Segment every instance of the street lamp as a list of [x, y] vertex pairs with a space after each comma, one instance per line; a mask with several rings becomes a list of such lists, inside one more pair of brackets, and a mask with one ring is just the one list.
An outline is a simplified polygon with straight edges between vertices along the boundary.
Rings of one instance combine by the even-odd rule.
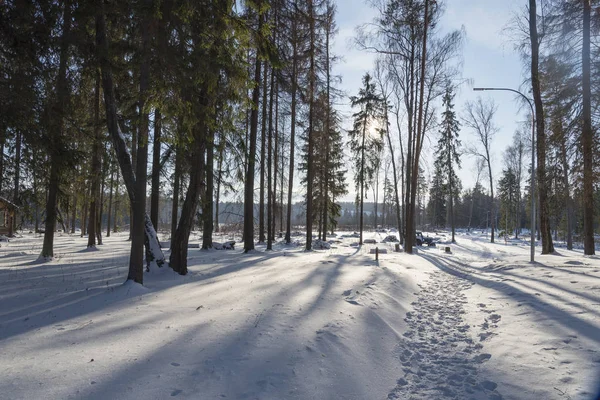
[[472, 89], [475, 91], [508, 91], [519, 94], [521, 96], [525, 99], [531, 108], [532, 122], [532, 136], [531, 159], [531, 234], [530, 257], [530, 262], [533, 263], [535, 254], [535, 220], [536, 216], [535, 205], [535, 176], [534, 172], [535, 160], [535, 115], [533, 105], [530, 99], [522, 93], [516, 90], [508, 88], [486, 88], [478, 87]]

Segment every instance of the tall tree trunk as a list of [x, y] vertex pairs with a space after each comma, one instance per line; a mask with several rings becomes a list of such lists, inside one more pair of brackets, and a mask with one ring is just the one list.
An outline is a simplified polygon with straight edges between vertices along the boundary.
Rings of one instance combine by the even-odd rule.
[[[281, 162], [280, 169], [280, 181], [279, 179], [280, 187], [279, 194], [280, 198], [279, 205], [280, 232], [282, 232], [284, 227], [283, 222], [284, 195], [284, 179], [285, 159], [284, 157], [285, 143], [283, 135], [280, 140], [280, 158]], [[283, 121], [283, 128], [280, 134], [281, 136], [285, 130], [285, 118]]]
[[98, 203], [101, 168], [100, 153], [101, 144], [100, 109], [100, 81], [99, 70], [96, 75], [94, 106], [94, 141], [92, 147], [92, 155], [90, 172], [91, 190], [90, 203], [89, 207], [88, 238], [87, 247], [96, 247], [96, 235], [98, 211]]
[[491, 238], [490, 242], [494, 244], [495, 232], [495, 207], [494, 190], [492, 172], [491, 165], [491, 161], [489, 151], [487, 145], [486, 147], [487, 156], [486, 159], [488, 168], [488, 172], [491, 198], [490, 213]]
[[218, 149], [219, 153], [217, 172], [217, 183], [215, 205], [215, 232], [220, 232], [219, 221], [219, 207], [221, 187], [223, 162], [224, 153], [225, 145], [225, 141], [223, 133], [221, 132], [219, 141], [219, 145]]
[[4, 176], [4, 150], [6, 139], [6, 129], [1, 123], [0, 126], [0, 193], [2, 193], [3, 184]]
[[308, 140], [307, 173], [306, 216], [306, 250], [312, 250], [313, 205], [314, 159], [313, 155], [314, 149], [314, 120], [314, 95], [316, 75], [315, 67], [315, 20], [313, 0], [308, 0], [308, 6], [310, 38], [309, 50], [310, 58], [309, 77], [308, 100], [309, 113], [308, 120]]
[[[22, 137], [22, 133], [18, 128], [17, 131], [15, 141], [15, 148], [14, 169], [15, 167], [13, 190], [13, 200], [12, 198], [14, 204], [20, 204], [19, 197], [20, 176], [21, 168], [21, 157]], [[10, 236], [16, 231], [16, 214], [15, 217], [11, 219]]]
[[275, 111], [274, 134], [274, 144], [273, 150], [274, 154], [273, 165], [273, 174], [272, 215], [272, 240], [275, 241], [276, 231], [276, 218], [278, 210], [277, 201], [277, 184], [278, 168], [279, 156], [278, 152], [279, 138], [279, 92], [279, 85], [277, 80], [275, 83]]
[[[112, 73], [109, 55], [109, 48], [106, 33], [106, 25], [104, 11], [104, 3], [98, 0], [98, 13], [96, 17], [96, 44], [98, 59], [101, 67], [104, 98], [108, 130], [110, 134], [130, 200], [130, 204], [136, 204], [136, 193], [142, 194], [144, 198], [139, 200], [145, 210], [145, 188], [146, 184], [147, 150], [148, 145], [147, 137], [138, 142], [142, 145], [142, 153], [145, 149], [145, 156], [142, 154], [143, 162], [136, 160], [136, 173], [134, 173], [133, 167], [126, 143], [120, 131], [118, 123], [117, 110]], [[146, 222], [145, 212], [142, 218], [137, 218], [147, 239], [146, 245], [148, 250], [152, 253], [151, 259], [146, 260], [156, 262], [158, 266], [162, 266], [164, 259], [156, 233], [150, 221]], [[142, 250], [136, 249], [134, 264], [140, 260], [140, 255], [143, 263], [143, 247]], [[132, 265], [130, 259], [130, 267], [136, 267], [135, 279], [139, 279], [139, 275], [143, 272], [143, 265], [141, 271], [137, 271], [138, 265]], [[144, 48], [145, 53], [144, 57], [148, 57], [149, 49]], [[150, 38], [148, 37], [144, 44], [149, 47]], [[144, 76], [143, 81], [149, 80], [149, 76]], [[137, 171], [142, 172], [141, 176], [136, 176]], [[145, 134], [149, 129], [146, 123]], [[144, 246], [144, 236], [141, 240]], [[143, 84], [148, 87], [149, 82]], [[137, 178], [144, 182], [137, 182]], [[136, 245], [141, 238], [137, 238]]]
[[[261, 137], [260, 172], [259, 204], [259, 243], [265, 243], [265, 183], [266, 173], [265, 169], [266, 165], [267, 126], [267, 102], [268, 98], [267, 96], [268, 84], [267, 80], [269, 69], [267, 64], [265, 61], [265, 76], [263, 80], [262, 114], [261, 127]], [[271, 69], [271, 75], [274, 73]]]
[[366, 132], [366, 128], [368, 121], [364, 120], [363, 123], [362, 141], [361, 148], [361, 155], [360, 178], [360, 198], [359, 205], [360, 203], [359, 216], [359, 245], [363, 245], [363, 230], [364, 208], [364, 190], [365, 176], [364, 172], [365, 154], [365, 146]]
[[[101, 176], [100, 187], [100, 197], [99, 206], [97, 207], [96, 228], [96, 237], [98, 246], [103, 244], [102, 239], [102, 223], [104, 204], [105, 181], [106, 177], [106, 167], [107, 161], [104, 155], [102, 164], [103, 164]], [[103, 153], [106, 154], [106, 152]]]
[[209, 249], [213, 247], [213, 233], [214, 225], [213, 220], [214, 202], [213, 198], [214, 192], [214, 146], [215, 134], [213, 129], [210, 129], [206, 142], [206, 150], [205, 181], [206, 182], [203, 199], [203, 238], [202, 249]]
[[292, 41], [293, 53], [291, 83], [291, 99], [290, 134], [290, 152], [288, 177], [287, 210], [285, 242], [288, 244], [291, 243], [291, 227], [292, 205], [292, 199], [294, 175], [295, 163], [294, 159], [295, 151], [295, 140], [297, 91], [298, 59], [297, 28], [297, 23], [295, 19], [292, 22]]
[[193, 130], [194, 141], [191, 158], [191, 169], [189, 187], [182, 208], [181, 213], [175, 234], [171, 242], [171, 247], [170, 266], [181, 275], [187, 275], [187, 252], [189, 237], [202, 189], [202, 179], [204, 172], [204, 165], [205, 137], [205, 127], [197, 123]]
[[392, 145], [389, 126], [388, 115], [387, 107], [385, 107], [384, 124], [385, 122], [386, 135], [390, 152], [392, 165], [394, 185], [395, 206], [396, 210], [397, 223], [397, 227], [400, 238], [402, 238], [401, 213], [400, 206], [400, 199], [398, 187], [398, 181], [396, 163], [393, 146]]
[[426, 65], [427, 45], [427, 34], [429, 22], [429, 0], [425, 0], [424, 17], [424, 28], [422, 42], [422, 49], [420, 66], [421, 70], [420, 75], [419, 103], [418, 112], [414, 157], [412, 164], [410, 196], [410, 202], [408, 205], [408, 211], [406, 225], [407, 234], [406, 247], [406, 252], [411, 253], [413, 245], [415, 233], [415, 203], [418, 186], [419, 163], [421, 146], [424, 135], [424, 90]]
[[158, 230], [159, 199], [160, 193], [160, 175], [161, 171], [160, 158], [161, 154], [162, 118], [161, 111], [157, 107], [154, 114], [154, 126], [153, 149], [153, 156], [151, 176], [150, 218], [155, 229]]
[[529, 26], [531, 46], [531, 76], [533, 96], [535, 105], [537, 138], [536, 148], [537, 152], [537, 186], [540, 214], [540, 228], [542, 243], [542, 254], [548, 254], [554, 252], [549, 219], [548, 187], [546, 169], [546, 137], [543, 104], [542, 100], [538, 68], [539, 60], [539, 40], [537, 28], [537, 21], [536, 0], [529, 0]]
[[328, 14], [326, 30], [325, 53], [326, 86], [325, 133], [324, 137], [325, 141], [325, 156], [324, 177], [323, 181], [324, 185], [323, 192], [323, 213], [322, 217], [324, 226], [323, 227], [322, 240], [326, 241], [328, 226], [329, 187], [330, 159], [330, 106], [331, 98], [330, 57], [330, 33], [332, 25], [332, 19], [331, 10], [328, 9]]
[[107, 219], [107, 223], [106, 238], [110, 237], [111, 225], [111, 219], [113, 200], [114, 175], [114, 170], [112, 164], [111, 167], [111, 175], [110, 182], [109, 197], [108, 204]]
[[[133, 219], [131, 225], [131, 245], [129, 265], [128, 280], [132, 280], [137, 283], [143, 284], [143, 267], [145, 236], [146, 192], [148, 146], [149, 128], [148, 93], [150, 89], [151, 28], [152, 17], [148, 15], [144, 19], [141, 30], [141, 42], [142, 46], [140, 64], [139, 99], [139, 121], [137, 142], [132, 145], [135, 149], [137, 145], [134, 197], [131, 202], [132, 215]], [[146, 4], [148, 7], [151, 0], [147, 0]]]
[[54, 232], [56, 227], [57, 207], [58, 194], [59, 190], [62, 156], [58, 153], [58, 149], [62, 148], [61, 143], [64, 127], [64, 107], [68, 99], [67, 64], [69, 56], [69, 39], [71, 27], [71, 2], [66, 0], [63, 5], [64, 9], [63, 14], [62, 35], [60, 40], [59, 63], [56, 87], [56, 96], [51, 114], [51, 125], [49, 130], [50, 162], [50, 175], [48, 185], [48, 197], [46, 207], [46, 220], [44, 238], [42, 250], [40, 257], [45, 258], [52, 258], [54, 254], [53, 250]]
[[119, 204], [120, 204], [119, 193], [119, 181], [120, 169], [116, 167], [115, 191], [115, 202], [114, 206], [113, 227], [113, 233], [117, 233], [118, 227], [117, 221]]
[[177, 228], [179, 205], [181, 179], [183, 166], [183, 144], [181, 143], [182, 137], [180, 131], [182, 129], [182, 121], [179, 119], [178, 126], [178, 134], [175, 150], [175, 159], [174, 176], [171, 217], [171, 241], [170, 248], [173, 249], [173, 241]]
[[[254, 85], [252, 99], [253, 107], [251, 112], [250, 133], [250, 140], [248, 150], [248, 166], [246, 176], [244, 195], [244, 228], [243, 232], [244, 238], [244, 247], [245, 253], [254, 249], [254, 181], [256, 157], [256, 147], [258, 124], [258, 107], [260, 94], [261, 72], [261, 61], [258, 53], [255, 62]], [[258, 30], [262, 29], [263, 23], [263, 16], [259, 14]], [[259, 9], [262, 5], [262, 1], [258, 0]]]
[[272, 250], [272, 234], [273, 229], [272, 225], [273, 217], [273, 186], [272, 177], [273, 164], [272, 166], [273, 158], [272, 159], [273, 151], [273, 112], [274, 92], [275, 74], [271, 70], [270, 85], [268, 120], [267, 154], [267, 211], [267, 243], [266, 250]]
[[[569, 166], [565, 141], [567, 139], [563, 137], [561, 140], [560, 149], [560, 155], [563, 172], [564, 198], [565, 196], [566, 204], [567, 230], [566, 239], [567, 249], [572, 251], [573, 247], [573, 237], [572, 233], [573, 229], [573, 201], [571, 195], [570, 185], [569, 178]], [[562, 119], [561, 122], [561, 131], [562, 129]]]
[[581, 139], [584, 165], [583, 172], [583, 203], [584, 225], [583, 229], [584, 243], [584, 255], [595, 255], [594, 230], [594, 187], [593, 158], [593, 134], [591, 116], [591, 98], [590, 35], [591, 0], [583, 0], [583, 34], [582, 57], [582, 85], [583, 95], [582, 116], [583, 122]]

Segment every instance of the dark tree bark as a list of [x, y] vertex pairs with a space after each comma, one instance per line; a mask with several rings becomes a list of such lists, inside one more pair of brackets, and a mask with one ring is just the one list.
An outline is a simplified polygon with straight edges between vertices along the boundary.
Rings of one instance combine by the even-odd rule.
[[[267, 92], [268, 88], [267, 83], [267, 78], [269, 71], [266, 61], [264, 64], [265, 76], [263, 80], [262, 114], [261, 127], [261, 142], [260, 165], [260, 177], [259, 200], [259, 243], [265, 243], [265, 183], [266, 173], [265, 169], [266, 165], [266, 154], [267, 132], [267, 99], [268, 101]], [[271, 75], [273, 75], [273, 71], [271, 69]]]
[[[172, 250], [173, 244], [173, 239], [175, 235], [177, 228], [179, 205], [181, 179], [183, 166], [182, 167], [183, 159], [183, 145], [179, 142], [182, 140], [180, 135], [178, 135], [176, 146], [175, 155], [174, 180], [173, 187], [172, 207], [171, 216], [171, 244], [170, 246]], [[182, 129], [181, 127], [182, 121], [179, 121], [178, 129]]]
[[107, 223], [106, 238], [110, 237], [111, 227], [111, 219], [112, 211], [113, 199], [114, 177], [114, 170], [112, 164], [111, 166], [111, 173], [110, 182], [109, 197], [108, 204], [107, 219]]
[[2, 191], [4, 176], [4, 149], [6, 138], [6, 128], [0, 124], [0, 194]]
[[188, 271], [187, 266], [187, 258], [189, 237], [193, 222], [200, 198], [202, 186], [202, 179], [204, 172], [205, 133], [202, 131], [206, 128], [198, 122], [193, 129], [194, 138], [192, 145], [190, 182], [182, 208], [181, 213], [175, 234], [172, 238], [171, 245], [170, 265], [173, 270], [181, 275], [186, 275]]
[[540, 228], [542, 243], [542, 254], [548, 254], [554, 252], [549, 219], [550, 212], [548, 198], [548, 180], [546, 170], [546, 136], [543, 104], [541, 94], [539, 75], [539, 38], [537, 28], [537, 21], [536, 0], [529, 0], [529, 26], [531, 46], [531, 75], [532, 87], [536, 116], [536, 129], [537, 171], [537, 186], [540, 216]]
[[[20, 204], [19, 199], [20, 174], [21, 172], [21, 156], [22, 140], [23, 140], [21, 131], [18, 128], [15, 139], [15, 148], [14, 167], [15, 169], [13, 185], [13, 200], [12, 198], [14, 204]], [[15, 218], [12, 218], [9, 236], [11, 236], [16, 230], [16, 215]]]
[[203, 238], [202, 249], [209, 249], [213, 247], [213, 231], [214, 227], [213, 216], [214, 202], [213, 198], [214, 192], [214, 145], [215, 135], [214, 130], [210, 129], [206, 142], [206, 162], [205, 171], [206, 183], [203, 197]]
[[106, 156], [104, 156], [101, 178], [100, 191], [100, 200], [98, 208], [97, 206], [96, 229], [96, 237], [98, 246], [103, 244], [102, 239], [102, 223], [104, 204], [105, 181], [106, 179], [106, 165], [107, 163]]
[[160, 191], [160, 181], [161, 165], [160, 160], [161, 152], [162, 118], [160, 110], [158, 107], [155, 111], [154, 120], [153, 154], [152, 170], [151, 175], [151, 191], [150, 208], [151, 206], [150, 214], [150, 218], [154, 227], [158, 230], [159, 199]]
[[314, 134], [313, 130], [314, 106], [314, 95], [316, 75], [315, 32], [315, 20], [313, 0], [308, 0], [308, 9], [310, 29], [310, 44], [309, 49], [310, 59], [309, 76], [308, 99], [309, 114], [308, 119], [308, 138], [307, 173], [306, 216], [306, 245], [305, 249], [308, 251], [312, 250], [313, 205], [314, 158], [313, 156], [314, 148]]
[[71, 2], [67, 0], [64, 4], [62, 32], [60, 43], [59, 58], [59, 64], [56, 87], [56, 98], [53, 104], [51, 115], [52, 115], [49, 129], [50, 169], [50, 173], [48, 185], [48, 196], [46, 206], [46, 220], [43, 246], [41, 254], [41, 258], [50, 258], [54, 255], [53, 251], [54, 233], [56, 227], [57, 209], [57, 200], [60, 182], [61, 164], [61, 156], [57, 151], [63, 147], [60, 144], [62, 138], [64, 127], [64, 108], [68, 99], [67, 65], [69, 54], [69, 39], [71, 27]]
[[[258, 106], [260, 94], [261, 72], [261, 64], [260, 59], [257, 54], [255, 63], [254, 86], [252, 97], [253, 108], [251, 112], [250, 133], [248, 152], [248, 164], [246, 176], [244, 198], [244, 228], [243, 232], [244, 238], [244, 247], [245, 253], [254, 249], [254, 180], [256, 157], [256, 148], [258, 124]], [[258, 30], [262, 29], [263, 21], [262, 15], [259, 15]], [[262, 1], [258, 1], [258, 6], [262, 6]]]
[[131, 202], [132, 215], [133, 219], [131, 225], [131, 249], [130, 253], [128, 279], [143, 285], [143, 267], [145, 236], [146, 192], [148, 145], [149, 128], [148, 95], [150, 87], [151, 30], [151, 17], [147, 16], [143, 18], [141, 26], [141, 47], [139, 93], [139, 108], [140, 112], [137, 133], [137, 143], [133, 143], [132, 147], [137, 149], [135, 168], [134, 197]]
[[272, 224], [273, 220], [273, 180], [272, 182], [273, 174], [272, 175], [273, 167], [273, 117], [274, 94], [275, 80], [275, 73], [271, 69], [270, 84], [268, 119], [267, 155], [267, 243], [266, 250], [272, 250], [273, 234], [273, 228]]
[[101, 172], [100, 157], [101, 141], [102, 141], [100, 125], [100, 77], [98, 71], [96, 78], [94, 108], [94, 141], [92, 147], [92, 155], [90, 172], [91, 192], [89, 209], [88, 238], [87, 247], [96, 247], [96, 237], [97, 221], [99, 204], [98, 204], [100, 177]]
[[387, 140], [390, 151], [394, 184], [394, 188], [395, 204], [397, 221], [396, 222], [399, 235], [401, 237], [402, 228], [401, 224], [401, 220], [400, 199], [398, 188], [398, 181], [396, 163], [394, 152], [392, 145], [390, 132], [389, 128], [388, 113], [388, 108], [387, 105], [384, 109], [384, 120]]
[[[78, 197], [77, 192], [73, 197], [72, 213], [71, 220], [71, 234], [75, 233], [76, 226], [77, 208], [77, 201]], [[37, 229], [36, 227], [36, 231], [37, 233]]]
[[581, 139], [584, 165], [583, 172], [583, 203], [584, 225], [583, 229], [584, 243], [584, 255], [595, 255], [594, 230], [594, 188], [593, 157], [593, 134], [591, 116], [591, 95], [590, 50], [590, 34], [591, 0], [583, 0], [583, 33], [582, 56], [582, 81], [583, 97], [582, 112], [583, 122]]
[[225, 146], [225, 140], [221, 132], [220, 136], [218, 148], [219, 155], [218, 156], [217, 179], [216, 195], [215, 202], [215, 232], [220, 232], [219, 221], [219, 207], [221, 187], [222, 175], [223, 161]]
[[[136, 177], [125, 141], [118, 125], [117, 109], [110, 61], [103, 1], [98, 0], [98, 13], [96, 17], [96, 44], [99, 62], [101, 67], [104, 98], [108, 130], [110, 134], [130, 200], [130, 204], [138, 204], [135, 197], [138, 193], [143, 197], [138, 200], [145, 213], [140, 214], [139, 208], [134, 215], [133, 226], [137, 222], [143, 237], [136, 237], [135, 242], [132, 234], [132, 249], [141, 242], [141, 249], [136, 248], [130, 256], [130, 273], [127, 278], [142, 283], [143, 265], [143, 247], [145, 240], [144, 235], [148, 238], [147, 248], [152, 250], [152, 260], [146, 261], [154, 261], [160, 266], [165, 262], [152, 224], [146, 223], [145, 211], [147, 152], [148, 145], [147, 141], [148, 125], [140, 133], [147, 136], [138, 141], [140, 153], [136, 161], [136, 173], [141, 173]], [[149, 64], [150, 36], [148, 31], [150, 23], [143, 31], [143, 50], [142, 65]], [[145, 72], [144, 68], [140, 68], [140, 94], [145, 93], [149, 85], [149, 70]], [[145, 102], [140, 105], [140, 110], [144, 110]], [[140, 125], [144, 125], [141, 120]]]
[[120, 168], [116, 168], [115, 190], [115, 202], [114, 206], [113, 227], [113, 233], [117, 233], [118, 227], [117, 221], [119, 205], [120, 203], [119, 194]]
[[285, 242], [288, 244], [291, 243], [291, 225], [292, 199], [294, 175], [295, 163], [294, 159], [295, 151], [295, 139], [296, 117], [297, 90], [298, 70], [298, 55], [297, 22], [295, 18], [292, 22], [292, 41], [291, 45], [293, 47], [291, 85], [291, 94], [290, 141], [288, 182], [287, 205], [287, 210]]
[[417, 121], [417, 125], [415, 145], [414, 158], [409, 166], [412, 169], [410, 179], [410, 201], [407, 205], [408, 209], [406, 224], [406, 242], [405, 251], [411, 254], [416, 231], [415, 226], [415, 204], [418, 187], [419, 161], [422, 142], [424, 135], [424, 99], [427, 46], [427, 34], [429, 23], [429, 0], [425, 0], [424, 17], [424, 26], [420, 67], [421, 69], [419, 82], [420, 86], [419, 93], [419, 103]]

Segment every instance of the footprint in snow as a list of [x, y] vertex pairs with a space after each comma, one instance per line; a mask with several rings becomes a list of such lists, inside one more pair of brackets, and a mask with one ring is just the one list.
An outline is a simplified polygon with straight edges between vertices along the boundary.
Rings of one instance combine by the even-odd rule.
[[180, 366], [180, 364], [175, 362], [174, 362], [169, 365], [171, 365], [176, 367]]
[[171, 391], [171, 396], [174, 397], [178, 395], [183, 392], [182, 390], [178, 389]]
[[[396, 387], [392, 389], [388, 395], [388, 399], [423, 399], [448, 397], [457, 399], [482, 398], [498, 400], [503, 398], [497, 391], [497, 383], [479, 377], [478, 365], [491, 359], [491, 355], [487, 353], [480, 353], [482, 345], [472, 339], [471, 327], [464, 321], [466, 297], [463, 292], [471, 287], [470, 283], [458, 277], [442, 272], [433, 273], [426, 284], [422, 284], [417, 299], [413, 304], [414, 310], [406, 314], [405, 320], [408, 328], [398, 346], [396, 353], [405, 375], [397, 381]], [[488, 318], [496, 323], [501, 318], [497, 313]], [[485, 322], [484, 329], [491, 329], [489, 323]], [[487, 305], [480, 303], [478, 308], [483, 309]], [[492, 335], [492, 331], [486, 331], [486, 335]]]

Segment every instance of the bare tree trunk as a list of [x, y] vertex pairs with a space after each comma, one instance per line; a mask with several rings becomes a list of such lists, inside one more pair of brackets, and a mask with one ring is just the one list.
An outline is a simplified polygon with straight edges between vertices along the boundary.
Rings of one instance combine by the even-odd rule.
[[4, 148], [6, 140], [6, 127], [0, 124], [0, 193], [2, 193], [3, 182], [4, 178]]
[[[254, 181], [256, 157], [256, 147], [258, 124], [258, 106], [260, 94], [261, 72], [261, 63], [258, 53], [255, 62], [254, 87], [252, 97], [253, 107], [251, 112], [250, 133], [250, 141], [248, 149], [248, 166], [246, 176], [244, 198], [244, 247], [245, 253], [254, 249]], [[262, 29], [263, 23], [263, 16], [259, 14], [258, 29]], [[262, 6], [262, 1], [258, 0], [258, 7]]]
[[[267, 88], [268, 90], [267, 78], [269, 69], [267, 64], [265, 61], [265, 76], [263, 80], [262, 116], [261, 127], [261, 143], [260, 166], [261, 171], [260, 176], [259, 201], [259, 243], [265, 243], [265, 177], [266, 173], [265, 169], [266, 159], [267, 129]], [[271, 69], [271, 75], [273, 75], [273, 71]]]
[[206, 150], [205, 181], [206, 182], [203, 199], [203, 238], [202, 249], [209, 249], [213, 247], [213, 231], [214, 227], [213, 220], [213, 214], [214, 202], [213, 198], [214, 190], [214, 146], [215, 134], [213, 129], [210, 129], [206, 142]]
[[537, 154], [537, 186], [540, 214], [540, 229], [542, 241], [542, 254], [548, 254], [554, 252], [549, 219], [548, 188], [546, 169], [546, 138], [543, 106], [538, 69], [539, 57], [539, 38], [537, 30], [537, 23], [536, 0], [529, 0], [529, 26], [531, 45], [531, 77], [534, 102], [535, 103], [537, 140], [536, 146]]
[[273, 150], [274, 154], [273, 165], [273, 188], [272, 203], [273, 201], [272, 210], [272, 226], [272, 239], [274, 242], [276, 235], [276, 218], [278, 210], [277, 199], [277, 182], [278, 170], [279, 154], [278, 150], [279, 142], [279, 132], [278, 128], [279, 118], [279, 85], [277, 80], [275, 86], [275, 111], [274, 134], [274, 143]]
[[219, 221], [219, 207], [221, 187], [222, 173], [223, 161], [225, 144], [225, 140], [222, 133], [221, 133], [219, 141], [219, 145], [218, 149], [219, 153], [217, 172], [217, 183], [215, 205], [215, 232], [220, 232]]
[[101, 172], [100, 193], [100, 200], [98, 208], [97, 206], [96, 229], [96, 237], [98, 245], [103, 245], [102, 236], [102, 223], [104, 204], [105, 181], [106, 179], [106, 167], [107, 161], [104, 155], [102, 164], [103, 164]]
[[314, 158], [313, 160], [314, 145], [314, 96], [316, 75], [315, 68], [315, 60], [316, 56], [315, 51], [315, 21], [313, 0], [308, 0], [308, 8], [310, 39], [309, 50], [310, 58], [309, 77], [308, 100], [309, 113], [308, 130], [308, 143], [307, 150], [308, 150], [307, 165], [306, 224], [306, 250], [312, 250], [313, 205]]
[[[102, 73], [102, 80], [108, 130], [110, 134], [120, 167], [131, 204], [139, 203], [143, 206], [144, 214], [140, 217], [138, 208], [137, 220], [147, 240], [145, 244], [144, 237], [136, 239], [135, 246], [141, 240], [142, 246], [146, 244], [147, 250], [152, 253], [150, 262], [155, 261], [159, 267], [165, 262], [156, 233], [151, 223], [147, 223], [145, 213], [147, 150], [148, 145], [146, 136], [137, 142], [141, 145], [142, 160], [136, 160], [136, 173], [134, 173], [133, 167], [125, 141], [120, 131], [118, 123], [116, 102], [110, 61], [103, 2], [99, 1], [98, 12], [96, 16], [96, 46]], [[133, 277], [136, 282], [142, 283], [140, 276], [143, 272], [143, 246], [142, 249], [136, 249], [134, 261], [130, 259], [130, 270], [132, 276], [128, 276], [128, 280]], [[144, 44], [144, 57], [148, 57], [150, 36], [148, 31], [142, 34], [148, 36], [143, 38]], [[143, 80], [146, 91], [149, 85], [149, 72], [143, 71], [144, 77], [140, 77], [140, 86]], [[143, 198], [136, 201], [136, 192]], [[144, 58], [141, 65], [148, 64], [150, 60], [146, 63]], [[145, 135], [149, 129], [146, 123]], [[139, 92], [143, 92], [141, 86]], [[144, 104], [140, 104], [142, 110]], [[135, 273], [131, 269], [135, 267]]]
[[[17, 129], [15, 141], [15, 154], [14, 165], [15, 169], [13, 191], [13, 204], [20, 204], [19, 197], [20, 176], [21, 168], [21, 155], [22, 139], [22, 135], [21, 130]], [[12, 218], [11, 225], [11, 231], [9, 235], [10, 237], [16, 230], [16, 217]]]
[[[170, 248], [172, 249], [174, 239], [177, 228], [179, 205], [180, 191], [183, 157], [183, 146], [180, 142], [182, 139], [179, 133], [177, 140], [175, 154], [174, 181], [173, 186], [172, 206], [171, 217], [171, 243]], [[181, 130], [182, 121], [180, 119], [177, 130]]]
[[591, 0], [583, 0], [583, 34], [582, 57], [582, 73], [583, 104], [582, 111], [583, 123], [581, 139], [582, 143], [583, 159], [584, 166], [583, 171], [583, 203], [584, 225], [583, 229], [584, 243], [584, 255], [595, 255], [594, 230], [594, 182], [595, 182], [593, 170], [593, 134], [591, 116], [591, 97], [590, 36]]
[[101, 136], [100, 123], [100, 79], [99, 72], [97, 72], [96, 77], [94, 109], [94, 140], [92, 148], [92, 155], [90, 172], [91, 188], [90, 203], [89, 207], [88, 240], [87, 247], [96, 247], [96, 234], [98, 210], [99, 184], [101, 170], [100, 159]]
[[359, 220], [359, 245], [363, 245], [363, 230], [364, 208], [364, 186], [365, 176], [364, 172], [365, 154], [365, 147], [366, 129], [367, 121], [364, 121], [363, 126], [362, 138], [361, 151], [361, 156], [360, 179], [360, 206], [359, 213], [360, 211]]
[[270, 88], [268, 112], [268, 126], [267, 149], [267, 195], [267, 243], [266, 250], [272, 250], [272, 240], [273, 228], [272, 224], [273, 218], [273, 184], [272, 180], [273, 160], [273, 114], [274, 92], [275, 75], [273, 70], [271, 71], [270, 82]]
[[119, 168], [116, 168], [116, 178], [115, 183], [116, 181], [115, 194], [114, 214], [113, 219], [113, 233], [117, 233], [118, 226], [117, 222], [118, 212], [118, 207], [120, 203], [119, 194], [119, 183], [120, 177], [119, 179], [120, 172]]
[[160, 158], [161, 154], [162, 118], [161, 111], [157, 107], [154, 114], [154, 126], [153, 149], [153, 156], [151, 178], [150, 218], [153, 225], [158, 231], [159, 198], [160, 194], [160, 175], [161, 171]]
[[398, 181], [396, 164], [394, 152], [392, 145], [389, 127], [388, 115], [387, 106], [384, 110], [385, 114], [385, 123], [386, 135], [390, 152], [392, 165], [394, 184], [395, 206], [396, 210], [397, 222], [397, 227], [400, 238], [402, 238], [401, 214], [400, 205], [400, 199], [398, 187]]
[[110, 237], [111, 223], [111, 218], [113, 198], [114, 175], [114, 170], [112, 165], [112, 163], [110, 167], [111, 169], [110, 187], [109, 192], [108, 210], [107, 213], [107, 223], [106, 238]]
[[410, 201], [408, 205], [408, 212], [406, 224], [407, 230], [406, 252], [411, 253], [413, 245], [415, 233], [415, 207], [416, 193], [418, 189], [419, 160], [423, 137], [424, 137], [424, 91], [426, 64], [427, 46], [427, 34], [429, 22], [429, 0], [425, 0], [424, 17], [423, 46], [421, 56], [421, 61], [420, 66], [421, 70], [420, 77], [419, 101], [416, 136], [414, 158], [411, 165], [412, 169], [410, 180], [411, 180]]
[[46, 207], [46, 222], [42, 252], [41, 257], [46, 258], [50, 258], [54, 256], [53, 249], [54, 233], [56, 225], [57, 209], [57, 199], [60, 181], [60, 170], [61, 156], [56, 151], [62, 147], [59, 145], [64, 127], [63, 119], [64, 115], [64, 107], [68, 98], [68, 85], [66, 77], [69, 45], [69, 38], [71, 27], [71, 3], [67, 0], [64, 4], [62, 32], [56, 90], [56, 99], [53, 106], [52, 121], [50, 128], [50, 176], [48, 186], [48, 197]]
[[204, 126], [194, 126], [194, 140], [191, 161], [191, 166], [190, 181], [175, 234], [172, 238], [171, 247], [170, 266], [181, 275], [187, 275], [187, 252], [189, 237], [200, 196], [202, 187], [202, 179], [204, 172], [204, 148], [206, 146], [202, 143], [205, 139]]
[[292, 22], [292, 42], [293, 52], [291, 84], [291, 101], [290, 134], [290, 151], [288, 179], [287, 213], [286, 228], [285, 241], [287, 244], [291, 243], [291, 225], [292, 203], [292, 199], [295, 163], [294, 161], [295, 149], [296, 108], [297, 96], [298, 55], [297, 32], [297, 22], [294, 18]]

